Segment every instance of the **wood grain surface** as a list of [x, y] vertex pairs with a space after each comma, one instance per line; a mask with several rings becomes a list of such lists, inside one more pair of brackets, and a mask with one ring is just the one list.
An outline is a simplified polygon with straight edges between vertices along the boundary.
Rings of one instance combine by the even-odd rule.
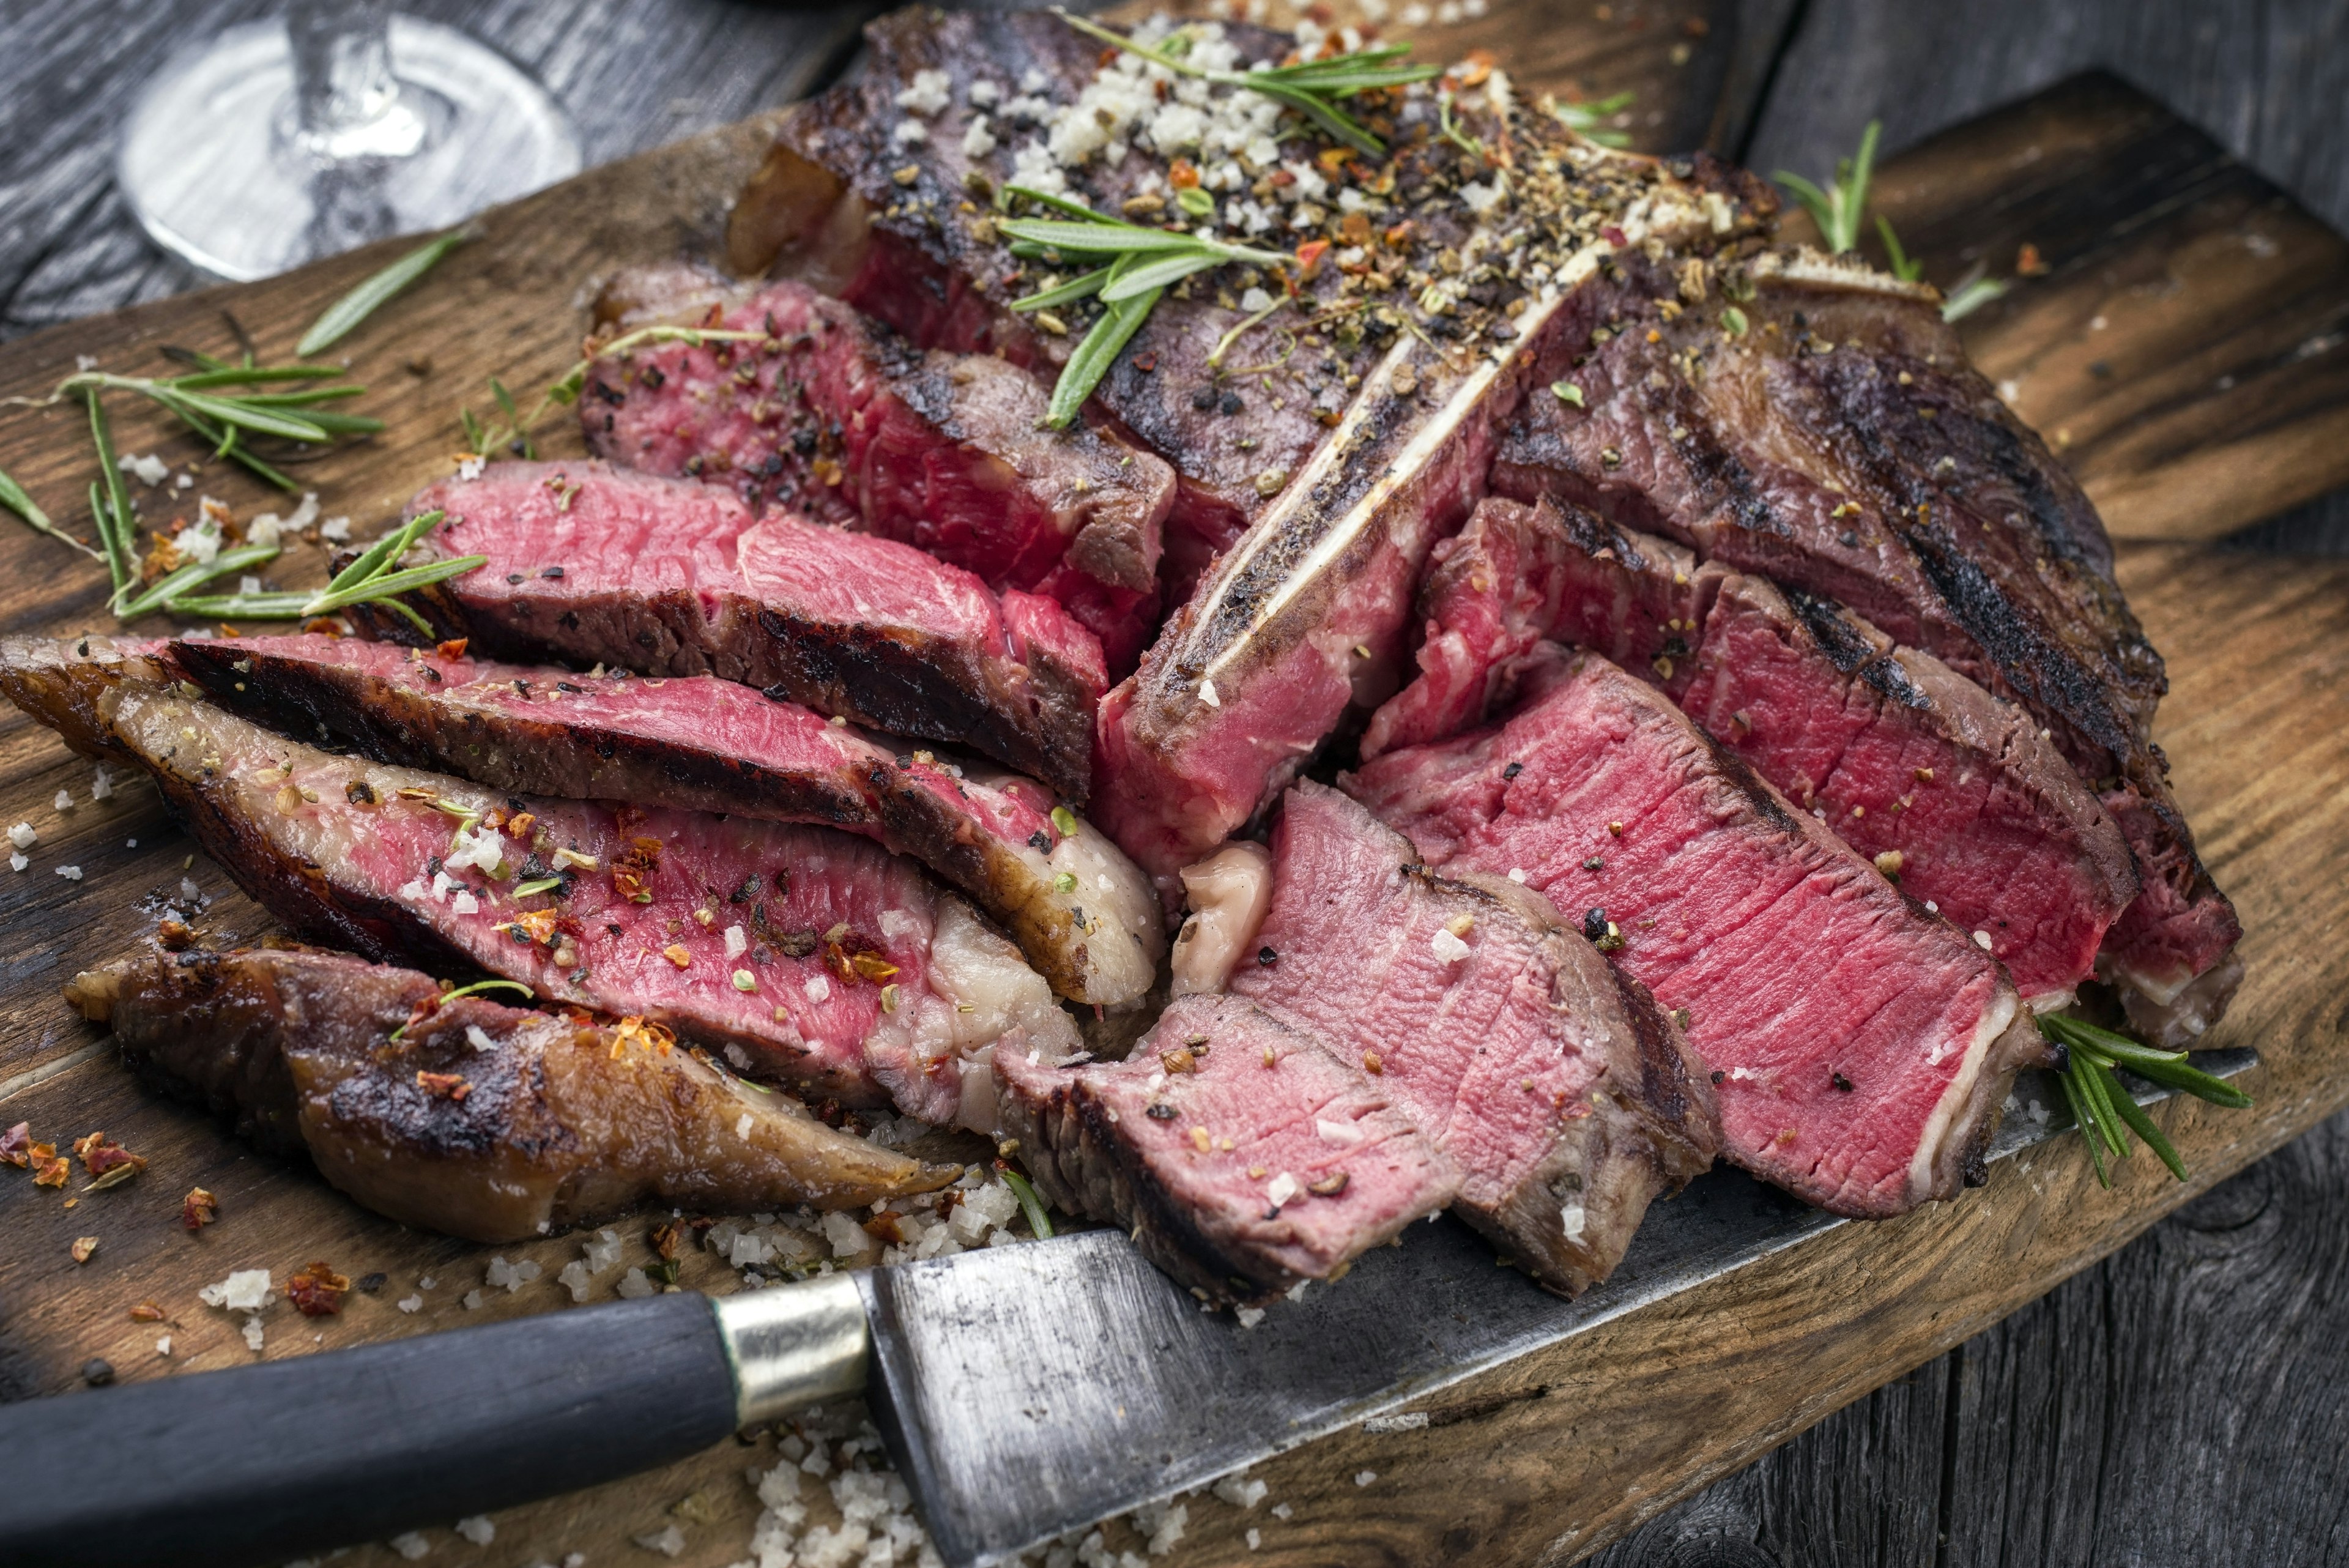
[[[1273, 1494], [1253, 1513], [1196, 1498], [1185, 1563], [1569, 1562], [1892, 1378], [1816, 1438], [1803, 1470], [1772, 1459], [1618, 1549], [1651, 1562], [1779, 1561], [1775, 1521], [1807, 1521], [1801, 1562], [2064, 1561], [2114, 1512], [2059, 1505], [2007, 1458], [2022, 1430], [2074, 1467], [2082, 1434], [2111, 1436], [2081, 1484], [2141, 1499], [2167, 1484], [2158, 1430], [2122, 1443], [2116, 1400], [2046, 1420], [2068, 1386], [2108, 1388], [2110, 1365], [2164, 1327], [2107, 1307], [2099, 1337], [1999, 1339], [2016, 1352], [1930, 1360], [2141, 1231], [2163, 1211], [2320, 1120], [2349, 1095], [2341, 1060], [2341, 878], [2349, 857], [2349, 700], [2343, 653], [2349, 568], [2173, 544], [2125, 550], [2124, 580], [2173, 673], [2161, 733], [2215, 869], [2243, 904], [2252, 978], [2223, 1038], [2268, 1049], [2254, 1115], [2172, 1106], [2162, 1115], [2196, 1169], [2191, 1190], [2134, 1160], [2113, 1194], [2097, 1191], [2074, 1137], [2033, 1153], [1965, 1201], [1889, 1225], [1847, 1229], [1729, 1283], [1627, 1318], [1551, 1365], [1528, 1362], [1443, 1397], [1418, 1432], [1347, 1435], [1264, 1468]], [[120, 952], [190, 877], [215, 929], [256, 933], [265, 922], [168, 826], [144, 787], [88, 804], [88, 769], [13, 713], [0, 723], [0, 810], [41, 832], [32, 871], [0, 887], [0, 1116], [69, 1137], [99, 1125], [154, 1162], [135, 1183], [77, 1200], [0, 1181], [0, 1392], [59, 1391], [97, 1355], [126, 1379], [250, 1359], [230, 1320], [194, 1303], [195, 1287], [242, 1266], [288, 1271], [316, 1255], [388, 1282], [332, 1320], [271, 1317], [267, 1356], [549, 1309], [568, 1299], [551, 1281], [463, 1307], [491, 1250], [408, 1233], [354, 1209], [304, 1169], [252, 1156], [203, 1119], [139, 1092], [55, 996], [74, 969]], [[704, 244], [760, 135], [751, 126], [605, 169], [490, 219], [487, 235], [348, 345], [386, 435], [300, 471], [366, 534], [446, 464], [459, 440], [453, 410], [494, 372], [517, 387], [543, 385], [575, 354], [582, 292], [611, 266]], [[2181, 448], [2132, 443], [2089, 363], [2206, 351], [2230, 365], [2272, 320], [2260, 309], [2139, 310], [2111, 283], [2146, 227], [2110, 209], [2035, 238], [2060, 267], [1969, 328], [1974, 347], [2031, 416], [2100, 451], [2099, 493], [2118, 498]], [[1678, 8], [1635, 30], [1578, 6], [1508, 9], [1440, 35], [1446, 53], [1485, 42], [1508, 57], [1540, 39], [1537, 88], [1646, 83], [1632, 130], [1678, 140], [1733, 123], [1755, 41], [1730, 13]], [[434, 1562], [648, 1561], [631, 1538], [683, 1521], [688, 1563], [735, 1561], [757, 1508], [740, 1475], [772, 1444], [765, 1435], [646, 1478], [500, 1515], [491, 1548], [434, 1532]], [[127, 372], [153, 369], [160, 343], [225, 349], [224, 306], [278, 355], [322, 305], [383, 259], [363, 254], [254, 287], [177, 298], [44, 332], [0, 349], [0, 395], [37, 395], [85, 354]], [[1960, 149], [2014, 136], [2013, 122], [1966, 130], [1886, 171], [1887, 205], [1941, 282], [1986, 231]], [[2326, 417], [2326, 400], [2294, 379], [2279, 419], [2209, 412], [2215, 385], [2164, 400], [2206, 462], [2255, 462], [2313, 494], [2323, 444], [2272, 441], [2272, 430]], [[11, 532], [0, 539], [0, 624], [9, 630], [83, 630], [103, 614], [93, 569], [57, 546]], [[2162, 117], [2092, 83], [2037, 108], [2040, 143], [2080, 149], [2087, 176], [2148, 145], [2187, 145]], [[16, 411], [0, 421], [0, 462], [71, 522], [88, 463], [75, 417]], [[2224, 227], [2205, 202], [2246, 202], [2240, 180], [2185, 182], [2165, 218], [2189, 237]], [[2220, 1195], [2196, 1207], [2197, 1225], [2229, 1238], [2280, 1209]], [[2243, 1353], [2243, 1376], [2291, 1396], [2293, 1340]], [[195, 1237], [172, 1222], [189, 1185], [220, 1194], [223, 1222]], [[2302, 1393], [2300, 1416], [2263, 1442], [2335, 1434], [2341, 1417]], [[191, 461], [186, 444], [125, 416], [121, 444]], [[2051, 311], [2097, 340], [2053, 352], [2029, 333]], [[502, 1251], [554, 1272], [576, 1249], [560, 1240]], [[2279, 1550], [2332, 1528], [2313, 1516], [2267, 1527]], [[250, 512], [260, 491], [211, 469], [204, 486]], [[2185, 281], [2240, 302], [2240, 275], [2216, 265]], [[685, 1282], [731, 1288], [716, 1259], [694, 1256]], [[170, 1324], [132, 1323], [127, 1309], [152, 1297]], [[437, 1282], [416, 1314], [395, 1306], [426, 1275]], [[67, 1245], [95, 1231], [100, 1251], [76, 1267]], [[2337, 1442], [2313, 1462], [2339, 1495]], [[2323, 267], [2296, 259], [2311, 297], [2323, 297]], [[2218, 1277], [2250, 1239], [2209, 1247]], [[642, 1220], [617, 1227], [643, 1262]], [[2269, 204], [2283, 235], [2310, 221]], [[63, 787], [82, 803], [60, 815], [46, 804]], [[1825, 1505], [1809, 1476], [1841, 1478]]]

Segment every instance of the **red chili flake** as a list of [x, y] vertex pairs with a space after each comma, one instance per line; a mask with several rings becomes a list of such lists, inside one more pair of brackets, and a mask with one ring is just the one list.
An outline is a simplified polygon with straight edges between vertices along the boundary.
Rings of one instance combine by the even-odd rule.
[[219, 622], [217, 626], [217, 635], [223, 638], [232, 639], [241, 638], [242, 634], [239, 628], [227, 622]]
[[1133, 357], [1132, 363], [1133, 369], [1138, 372], [1146, 374], [1154, 372], [1157, 367], [1157, 356], [1153, 352], [1146, 351]]
[[1353, 148], [1342, 146], [1333, 146], [1320, 151], [1317, 155], [1316, 161], [1324, 172], [1333, 176], [1357, 155]]
[[1187, 159], [1178, 158], [1171, 164], [1168, 173], [1168, 182], [1171, 187], [1177, 190], [1195, 188], [1200, 183], [1200, 173], [1195, 165]]
[[293, 1275], [287, 1282], [287, 1297], [303, 1315], [314, 1317], [337, 1314], [351, 1286], [348, 1278], [334, 1272], [325, 1261], [314, 1261], [304, 1270]]
[[416, 1075], [417, 1086], [431, 1096], [460, 1103], [470, 1094], [471, 1085], [459, 1075], [432, 1073], [420, 1070]]
[[183, 922], [174, 919], [166, 918], [159, 922], [155, 936], [156, 944], [165, 951], [175, 952], [185, 951], [193, 945], [195, 938], [193, 930]]
[[898, 1215], [894, 1212], [885, 1212], [869, 1219], [863, 1223], [863, 1229], [876, 1239], [889, 1244], [903, 1244], [906, 1239]]
[[1296, 175], [1286, 168], [1277, 170], [1268, 176], [1270, 182], [1277, 188], [1284, 189], [1296, 183]]
[[184, 1229], [192, 1233], [217, 1220], [219, 1214], [218, 1200], [209, 1190], [198, 1187], [191, 1189], [183, 1200], [181, 1222]]
[[31, 1144], [28, 1122], [20, 1122], [0, 1135], [0, 1162], [24, 1168], [29, 1166]]
[[1601, 229], [1602, 236], [1610, 245], [1620, 248], [1628, 244], [1628, 237], [1619, 226], [1609, 224]]
[[1475, 88], [1482, 85], [1488, 79], [1496, 62], [1495, 55], [1489, 50], [1480, 48], [1469, 52], [1465, 63], [1468, 68], [1460, 78], [1461, 85], [1466, 88]]
[[1309, 277], [1319, 260], [1331, 248], [1327, 239], [1316, 239], [1300, 245], [1296, 253], [1299, 265], [1300, 277]]
[[146, 1323], [160, 1322], [165, 1320], [165, 1312], [150, 1299], [142, 1302], [129, 1309], [129, 1314], [132, 1321]]
[[439, 642], [436, 650], [440, 657], [450, 659], [460, 659], [465, 657], [469, 645], [469, 638], [460, 638]]
[[660, 840], [638, 836], [631, 840], [630, 847], [615, 857], [612, 868], [613, 886], [616, 894], [632, 902], [647, 905], [653, 898], [648, 881], [659, 866], [662, 847]]
[[103, 1131], [96, 1131], [75, 1142], [74, 1152], [92, 1178], [89, 1190], [104, 1189], [129, 1180], [146, 1168], [146, 1159], [106, 1140]]
[[535, 815], [527, 811], [518, 814], [504, 825], [504, 831], [509, 836], [520, 841], [527, 841], [536, 824]]
[[70, 1244], [69, 1252], [76, 1263], [86, 1263], [99, 1246], [99, 1238], [96, 1236], [85, 1236], [77, 1239]]
[[305, 623], [302, 628], [305, 632], [330, 636], [339, 639], [344, 635], [343, 623], [336, 617], [317, 617]]
[[2020, 245], [2014, 268], [2018, 275], [2027, 276], [2044, 276], [2050, 269], [2035, 244], [2027, 242]]
[[63, 1189], [68, 1178], [70, 1167], [67, 1158], [57, 1155], [54, 1144], [36, 1143], [31, 1146], [28, 1152], [36, 1186]]

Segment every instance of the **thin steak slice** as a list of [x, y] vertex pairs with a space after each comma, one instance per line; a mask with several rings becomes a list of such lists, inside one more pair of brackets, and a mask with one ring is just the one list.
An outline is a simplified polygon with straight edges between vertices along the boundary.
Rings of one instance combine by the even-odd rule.
[[1429, 630], [1419, 655], [1421, 677], [1375, 714], [1361, 746], [1366, 760], [1400, 746], [1442, 740], [1480, 724], [1520, 663], [1547, 638], [1588, 648], [1661, 686], [1719, 742], [1921, 899], [1968, 931], [1984, 931], [2024, 1000], [2042, 1011], [2065, 1004], [2092, 971], [2102, 937], [2137, 892], [2134, 867], [2118, 829], [2020, 707], [1993, 697], [1931, 655], [1902, 647], [1834, 602], [1700, 562], [1677, 545], [1607, 524], [1572, 504], [1530, 506], [1492, 497], [1463, 533], [1444, 544], [1421, 596]]
[[1064, 836], [1052, 817], [1058, 800], [1040, 784], [979, 765], [942, 762], [927, 751], [893, 751], [875, 738], [742, 685], [711, 677], [592, 677], [555, 668], [502, 664], [381, 643], [310, 635], [175, 641], [166, 649], [171, 664], [223, 706], [301, 735], [321, 724], [378, 761], [450, 772], [500, 790], [566, 798], [616, 801], [839, 826], [920, 861], [1004, 924], [1055, 990], [1077, 1002], [1122, 1008], [1148, 992], [1166, 943], [1156, 901], [1143, 876], [1098, 830], [1078, 824]]
[[[1611, 290], [1607, 337], [1573, 373], [1582, 403], [1535, 399], [1500, 444], [1493, 488], [1525, 501], [1547, 493], [1582, 503], [1627, 525], [1666, 535], [1713, 561], [1845, 604], [1901, 645], [1922, 649], [2031, 712], [2118, 824], [2137, 862], [2142, 892], [2106, 938], [2099, 971], [2120, 985], [2135, 1022], [2158, 1040], [2183, 1044], [2220, 1015], [2240, 977], [2238, 919], [2199, 860], [2150, 729], [2166, 675], [2113, 577], [2110, 544], [2092, 504], [2037, 437], [2006, 409], [1920, 288], [1816, 254], [1769, 253], [1729, 274], [1702, 269], [1673, 278], [1635, 263]], [[1737, 288], [1747, 331], [1723, 330], [1723, 286]]]
[[89, 639], [78, 644], [14, 639], [0, 644], [0, 690], [87, 754], [122, 756], [146, 768], [206, 849], [252, 897], [299, 935], [382, 960], [469, 965], [527, 984], [546, 1000], [647, 1019], [722, 1052], [733, 1064], [854, 1106], [894, 1102], [925, 1121], [955, 1120], [972, 1055], [1015, 1023], [1043, 1043], [1074, 1049], [1074, 1033], [1043, 981], [958, 898], [937, 890], [915, 866], [867, 840], [824, 829], [689, 812], [503, 795], [443, 774], [355, 761], [290, 741], [165, 684], [160, 666]]
[[306, 1152], [327, 1180], [366, 1207], [402, 1223], [486, 1242], [528, 1240], [654, 1201], [707, 1211], [854, 1208], [945, 1186], [957, 1168], [926, 1165], [823, 1125], [794, 1098], [746, 1087], [701, 1054], [676, 1048], [657, 1030], [515, 1009], [475, 994], [440, 1004], [440, 984], [426, 974], [333, 951], [278, 948], [225, 952], [150, 950], [76, 977], [66, 994], [85, 1017], [109, 1026], [127, 1063], [150, 1082], [235, 1120], [240, 1130], [274, 1153]]
[[[445, 632], [495, 658], [606, 663], [654, 675], [718, 674], [885, 731], [968, 746], [1045, 782], [1081, 805], [1087, 791], [1090, 713], [1107, 680], [1097, 641], [1051, 600], [1015, 591], [998, 597], [974, 576], [905, 545], [812, 524], [780, 511], [758, 519], [736, 498], [709, 485], [621, 472], [595, 462], [492, 464], [481, 477], [430, 485], [411, 502], [411, 514], [444, 509], [449, 517], [419, 550], [441, 556], [484, 554], [488, 566], [416, 597]], [[379, 615], [362, 618], [388, 636], [401, 635], [405, 623]]]
[[1530, 701], [1502, 726], [1381, 757], [1347, 781], [1348, 788], [1448, 873], [1521, 874], [1612, 950], [1615, 962], [1676, 1013], [1717, 1087], [1727, 1156], [1756, 1174], [1838, 1214], [1878, 1218], [1953, 1194], [1979, 1164], [2013, 1067], [2041, 1058], [2040, 1038], [1997, 962], [1954, 927], [1909, 902], [1815, 819], [1795, 808], [1651, 687], [1592, 654], [1561, 655]]
[[1031, 1063], [1016, 1035], [999, 1043], [993, 1061], [1004, 1091], [1004, 1117], [1037, 1184], [1057, 1207], [1128, 1229], [1145, 1255], [1204, 1300], [1219, 1304], [1257, 1303], [1303, 1279], [1334, 1280], [1361, 1253], [1451, 1201], [1460, 1184], [1454, 1166], [1394, 1103], [1392, 1085], [1362, 1074], [1311, 1032], [1235, 996], [1199, 994], [1177, 999], [1124, 1062], [1059, 1067]]
[[755, 507], [779, 506], [912, 545], [978, 576], [998, 592], [1012, 587], [1051, 597], [1100, 639], [1113, 673], [1128, 672], [1154, 627], [1164, 523], [1174, 499], [1174, 475], [1164, 462], [1092, 428], [1046, 429], [1047, 394], [1032, 376], [994, 357], [915, 349], [895, 333], [794, 279], [745, 287], [686, 264], [625, 271], [605, 286], [598, 320], [621, 332], [657, 321], [767, 333], [764, 342], [657, 343], [592, 361], [579, 408], [591, 452], [626, 467], [726, 485]]
[[1607, 1276], [1619, 1260], [1649, 1204], [1710, 1166], [1720, 1137], [1711, 1096], [1678, 1031], [1638, 984], [1622, 981], [1544, 898], [1502, 877], [1433, 875], [1408, 840], [1338, 792], [1307, 781], [1288, 793], [1273, 836], [1274, 890], [1256, 963], [1243, 963], [1231, 981], [1232, 992], [1312, 1029], [1383, 1087], [1461, 1170], [1456, 1210], [1542, 1282], [1571, 1294]]

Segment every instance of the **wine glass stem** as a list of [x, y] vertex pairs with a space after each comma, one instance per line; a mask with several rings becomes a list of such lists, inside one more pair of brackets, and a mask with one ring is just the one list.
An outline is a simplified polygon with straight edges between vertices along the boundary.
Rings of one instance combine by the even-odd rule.
[[399, 89], [392, 73], [388, 40], [388, 0], [303, 0], [291, 7], [287, 26], [295, 80], [297, 124], [303, 140], [316, 148], [381, 118], [394, 108]]

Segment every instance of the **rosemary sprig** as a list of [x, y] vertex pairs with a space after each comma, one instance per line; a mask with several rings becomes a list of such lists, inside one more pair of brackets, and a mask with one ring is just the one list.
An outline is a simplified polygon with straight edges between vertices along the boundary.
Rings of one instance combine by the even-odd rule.
[[113, 607], [118, 618], [129, 621], [167, 607], [180, 608], [182, 597], [203, 586], [233, 573], [264, 566], [277, 558], [282, 549], [276, 545], [246, 545], [220, 551], [210, 562], [188, 561], [134, 596], [118, 595]]
[[117, 608], [137, 577], [131, 548], [135, 535], [135, 518], [122, 482], [120, 465], [99, 395], [94, 389], [87, 396], [88, 420], [101, 471], [101, 481], [92, 486], [93, 519], [110, 575]]
[[417, 1011], [417, 1014], [396, 1028], [388, 1038], [394, 1042], [403, 1041], [409, 1027], [456, 1000], [499, 988], [508, 989], [520, 992], [524, 998], [534, 998], [535, 992], [526, 984], [508, 980], [492, 978], [440, 992]]
[[2086, 1139], [2100, 1184], [2111, 1186], [2104, 1158], [2107, 1150], [2115, 1159], [2127, 1158], [2130, 1131], [2147, 1145], [2179, 1180], [2186, 1179], [2187, 1170], [2177, 1151], [2115, 1075], [2116, 1067], [2124, 1067], [2136, 1075], [2230, 1108], [2249, 1108], [2252, 1098], [2231, 1085], [2189, 1065], [2186, 1053], [2158, 1051], [2116, 1033], [2069, 1016], [2049, 1015], [2038, 1020], [2042, 1033], [2065, 1049], [2065, 1064], [2058, 1076], [2075, 1121]]
[[1411, 49], [1409, 45], [1390, 45], [1265, 69], [1241, 72], [1205, 68], [1186, 59], [1192, 40], [1187, 29], [1178, 28], [1154, 47], [1143, 44], [1057, 7], [1054, 13], [1073, 28], [1095, 39], [1146, 59], [1175, 74], [1259, 93], [1292, 109], [1336, 140], [1372, 157], [1383, 157], [1387, 150], [1381, 140], [1338, 105], [1361, 92], [1427, 80], [1440, 74], [1438, 67], [1396, 64]]
[[[419, 514], [383, 535], [322, 588], [313, 593], [288, 591], [191, 597], [181, 592], [158, 602], [181, 614], [232, 619], [303, 619], [332, 614], [360, 604], [375, 604], [402, 616], [427, 636], [434, 635], [430, 624], [396, 596], [465, 575], [485, 564], [487, 556], [475, 554], [400, 569], [397, 562], [446, 515], [438, 510]], [[221, 562], [238, 552], [222, 552]]]
[[461, 229], [440, 235], [367, 278], [325, 310], [297, 343], [295, 353], [305, 358], [325, 350], [349, 334], [382, 306], [422, 276], [454, 249], [473, 236], [470, 230]]
[[1578, 103], [1557, 103], [1552, 110], [1558, 120], [1588, 140], [1601, 146], [1617, 149], [1627, 148], [1631, 140], [1627, 132], [1606, 126], [1604, 121], [1625, 109], [1634, 99], [1634, 93], [1625, 91], [1604, 99]]
[[1034, 311], [1097, 296], [1106, 308], [1064, 365], [1053, 390], [1045, 421], [1050, 428], [1066, 429], [1167, 287], [1198, 272], [1236, 262], [1277, 267], [1288, 266], [1294, 257], [1178, 231], [1139, 226], [1095, 212], [1079, 201], [1020, 186], [1005, 186], [1005, 198], [1023, 198], [1061, 214], [1062, 219], [1002, 219], [995, 227], [1011, 241], [1014, 254], [1096, 265], [1075, 278], [1010, 303], [1015, 311]]
[[[1880, 130], [1880, 121], [1871, 120], [1865, 130], [1857, 158], [1838, 161], [1836, 178], [1826, 191], [1800, 176], [1781, 170], [1774, 177], [1812, 217], [1831, 254], [1856, 251]], [[1979, 265], [1949, 292], [1941, 307], [1942, 319], [1955, 322], [2008, 292], [2006, 282], [1987, 277]], [[1904, 281], [1920, 281], [1922, 275], [1922, 262], [1907, 254], [1888, 218], [1878, 213], [1875, 223], [1894, 275]]]
[[1880, 130], [1880, 121], [1871, 120], [1864, 131], [1857, 157], [1838, 161], [1836, 175], [1827, 191], [1799, 175], [1783, 170], [1772, 177], [1789, 191], [1816, 223], [1830, 254], [1841, 254], [1856, 250]]
[[57, 527], [44, 511], [11, 475], [0, 470], [0, 506], [13, 513], [36, 531], [63, 542], [102, 564], [108, 559], [103, 554]]

